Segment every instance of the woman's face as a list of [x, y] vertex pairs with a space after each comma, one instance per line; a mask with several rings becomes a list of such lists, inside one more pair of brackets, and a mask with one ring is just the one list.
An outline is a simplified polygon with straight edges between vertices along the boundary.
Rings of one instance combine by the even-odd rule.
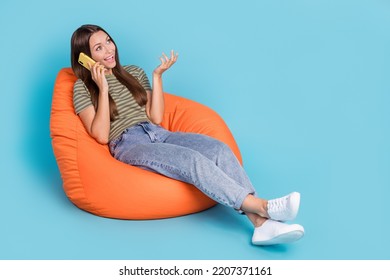
[[110, 70], [116, 66], [115, 54], [116, 48], [110, 37], [103, 31], [99, 31], [91, 35], [89, 42], [90, 49], [92, 57], [95, 61], [100, 63], [111, 72]]

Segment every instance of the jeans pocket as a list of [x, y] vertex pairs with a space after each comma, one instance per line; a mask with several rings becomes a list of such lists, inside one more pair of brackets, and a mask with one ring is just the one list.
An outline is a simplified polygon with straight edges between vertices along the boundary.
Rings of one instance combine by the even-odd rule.
[[110, 141], [109, 146], [109, 148], [111, 155], [115, 157], [115, 150], [118, 144], [122, 141], [123, 137], [123, 136], [125, 132], [124, 131], [121, 135], [114, 139], [115, 140]]

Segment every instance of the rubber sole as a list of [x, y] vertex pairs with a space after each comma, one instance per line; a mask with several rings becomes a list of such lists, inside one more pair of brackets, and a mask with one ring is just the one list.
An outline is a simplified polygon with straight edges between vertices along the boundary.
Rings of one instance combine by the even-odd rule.
[[268, 240], [258, 241], [253, 241], [251, 242], [255, 245], [274, 245], [278, 244], [291, 243], [296, 241], [300, 239], [304, 236], [304, 231], [300, 230], [294, 230], [274, 237], [274, 238]]

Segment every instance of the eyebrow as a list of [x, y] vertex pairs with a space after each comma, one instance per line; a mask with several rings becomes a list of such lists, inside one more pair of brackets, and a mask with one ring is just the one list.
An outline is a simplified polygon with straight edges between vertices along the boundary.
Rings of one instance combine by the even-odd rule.
[[102, 43], [98, 43], [94, 45], [93, 48], [94, 48]]
[[[93, 48], [94, 48], [102, 43], [98, 43], [94, 45]], [[110, 39], [110, 36], [107, 36], [106, 40]]]

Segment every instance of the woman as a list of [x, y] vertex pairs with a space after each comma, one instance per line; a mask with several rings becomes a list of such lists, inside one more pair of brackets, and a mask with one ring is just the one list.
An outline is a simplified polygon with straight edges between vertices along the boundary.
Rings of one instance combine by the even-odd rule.
[[[210, 137], [202, 135], [167, 131], [160, 126], [164, 113], [164, 100], [162, 80], [162, 74], [177, 61], [178, 55], [172, 51], [169, 58], [164, 53], [160, 59], [162, 63], [153, 71], [151, 87], [145, 72], [137, 66], [120, 66], [116, 44], [104, 29], [95, 25], [83, 25], [74, 32], [71, 41], [71, 56], [72, 68], [78, 79], [74, 86], [74, 103], [75, 109], [89, 134], [101, 144], [108, 144], [112, 155], [120, 161], [179, 180], [192, 184], [217, 202], [235, 209], [241, 213], [245, 213], [255, 227], [252, 242], [257, 245], [266, 245], [293, 242], [304, 236], [304, 228], [297, 224], [285, 224], [284, 221], [293, 220], [297, 214], [300, 202], [300, 194], [295, 192], [281, 198], [268, 201], [256, 196], [255, 190], [239, 162], [227, 145]], [[81, 51], [88, 55], [97, 63], [90, 65], [90, 71], [79, 64], [77, 59]]]

